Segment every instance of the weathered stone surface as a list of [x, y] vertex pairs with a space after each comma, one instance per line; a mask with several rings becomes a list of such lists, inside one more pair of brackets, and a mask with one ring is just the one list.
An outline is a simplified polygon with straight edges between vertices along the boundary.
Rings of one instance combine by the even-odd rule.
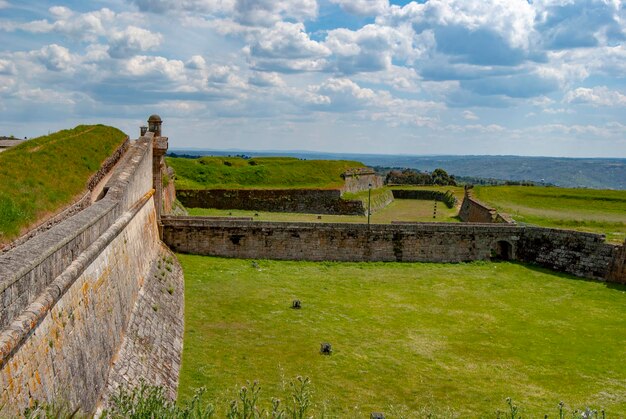
[[368, 190], [369, 188], [376, 189], [384, 186], [383, 178], [375, 173], [374, 169], [367, 167], [362, 167], [348, 170], [341, 175], [344, 180], [344, 184], [341, 188], [342, 193], [351, 192], [349, 193], [354, 193]]
[[199, 217], [171, 217], [164, 220], [164, 241], [175, 251], [195, 254], [242, 258], [261, 258], [291, 260], [390, 261], [457, 262], [489, 259], [505, 249], [511, 249], [503, 257], [538, 264], [556, 270], [588, 278], [625, 282], [623, 262], [625, 252], [622, 247], [605, 243], [602, 235], [572, 231], [491, 223], [485, 224], [418, 223], [414, 224], [370, 225], [307, 223], [284, 223], [224, 221]]
[[176, 196], [183, 205], [189, 208], [203, 208], [234, 209], [279, 212], [312, 213], [320, 214], [365, 215], [366, 209], [361, 201], [341, 200], [341, 191], [328, 189], [208, 189], [206, 190], [176, 190]]
[[137, 298], [123, 342], [111, 368], [101, 406], [105, 409], [111, 396], [117, 392], [120, 386], [127, 388], [137, 387], [142, 379], [149, 384], [162, 386], [171, 400], [176, 400], [183, 342], [184, 322], [184, 281], [182, 269], [175, 257], [165, 246], [161, 245]]
[[481, 223], [493, 223], [497, 222], [497, 212], [495, 208], [490, 207], [474, 198], [469, 190], [466, 190], [463, 202], [462, 202], [459, 214], [460, 219], [464, 222]]
[[[64, 400], [86, 412], [93, 410], [105, 387], [111, 362], [120, 346], [139, 292], [160, 249], [155, 204], [152, 194], [152, 139], [150, 134], [134, 143], [123, 157], [107, 184], [107, 193], [100, 201], [0, 257], [0, 319], [3, 329], [0, 333], [0, 396], [1, 416], [15, 416], [36, 399], [44, 401]], [[174, 342], [165, 342], [163, 337], [154, 344], [164, 346], [155, 352], [162, 354], [181, 349]]]
[[505, 240], [515, 248], [519, 233], [517, 227], [505, 225], [468, 225], [445, 223], [422, 223], [398, 225], [376, 225], [352, 224], [317, 223], [276, 223], [266, 222], [220, 221], [198, 217], [170, 217], [164, 220], [164, 240], [174, 251], [206, 255], [243, 258], [260, 258], [294, 260], [379, 261], [412, 261], [457, 262], [489, 259], [498, 241]]
[[[122, 217], [54, 281], [11, 325], [0, 334], [0, 343], [13, 337], [10, 344], [2, 347], [1, 383], [6, 383], [0, 392], [0, 406], [4, 405], [1, 415], [14, 416], [34, 400], [49, 401], [64, 399], [74, 408], [80, 406], [83, 412], [91, 412], [104, 388], [111, 360], [120, 345], [135, 300], [157, 250], [158, 239], [153, 200], [149, 198], [136, 214]], [[54, 292], [55, 287], [63, 292]]]

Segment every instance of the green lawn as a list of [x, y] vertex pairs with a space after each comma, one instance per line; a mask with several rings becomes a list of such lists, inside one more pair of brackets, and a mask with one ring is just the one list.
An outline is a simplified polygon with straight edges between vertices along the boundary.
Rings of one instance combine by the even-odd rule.
[[362, 163], [354, 161], [334, 160], [301, 160], [296, 158], [282, 157], [269, 157], [246, 159], [235, 157], [220, 157], [207, 156], [196, 159], [166, 157], [166, 161], [176, 172], [176, 188], [181, 189], [249, 188], [340, 188], [343, 184], [341, 174], [350, 168], [363, 167]]
[[516, 221], [543, 226], [578, 230], [606, 234], [608, 240], [614, 242], [623, 242], [626, 238], [626, 190], [602, 190], [544, 187], [500, 186], [491, 187], [474, 187], [474, 194], [478, 199], [495, 207], [500, 211], [509, 213]]
[[126, 135], [118, 129], [101, 125], [82, 126], [30, 140], [0, 153], [0, 243], [8, 242], [20, 235], [28, 226], [70, 204], [82, 193], [86, 191], [88, 179], [101, 167], [102, 162], [112, 154], [125, 140]]
[[[384, 411], [387, 417], [425, 417], [429, 411], [441, 416], [474, 417], [495, 417], [495, 409], [505, 409], [504, 399], [510, 395], [522, 408], [522, 417], [556, 417], [556, 404], [562, 400], [567, 406], [605, 408], [608, 417], [622, 417], [626, 412], [626, 346], [623, 339], [626, 328], [626, 288], [552, 273], [532, 267], [510, 263], [440, 264], [394, 263], [328, 263], [235, 260], [186, 255], [179, 255], [185, 274], [185, 328], [183, 363], [180, 377], [179, 400], [190, 398], [194, 387], [207, 386], [207, 396], [221, 408], [220, 416], [240, 385], [251, 379], [261, 381], [263, 405], [268, 406], [270, 397], [286, 397], [285, 383], [297, 375], [309, 376], [313, 384], [314, 411], [330, 413], [330, 417], [368, 417], [371, 411]], [[320, 342], [331, 342], [334, 353], [330, 356], [319, 355]], [[289, 308], [295, 298], [302, 300], [302, 310]]]
[[[372, 214], [370, 222], [376, 224], [388, 224], [394, 221], [427, 222], [458, 222], [457, 214], [458, 208], [449, 209], [441, 202], [437, 202], [437, 217], [433, 219], [434, 205], [435, 201], [415, 200], [395, 200], [383, 209]], [[239, 210], [227, 210], [192, 208], [186, 208], [191, 216], [237, 216], [252, 217], [256, 220], [263, 221], [302, 222], [367, 223], [367, 216], [324, 215], [268, 212]]]

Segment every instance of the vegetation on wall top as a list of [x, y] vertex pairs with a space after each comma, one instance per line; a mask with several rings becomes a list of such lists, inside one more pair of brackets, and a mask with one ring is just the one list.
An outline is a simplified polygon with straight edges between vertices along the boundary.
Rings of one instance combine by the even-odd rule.
[[304, 160], [286, 157], [263, 157], [253, 158], [205, 156], [197, 159], [178, 158], [170, 157], [166, 159], [168, 165], [174, 168], [176, 175], [176, 189], [254, 188], [340, 188], [343, 184], [341, 174], [350, 168], [363, 167], [362, 163], [356, 161], [338, 160]]
[[0, 154], [0, 243], [5, 243], [15, 238], [27, 228], [46, 216], [57, 212], [74, 201], [86, 188], [89, 178], [98, 171], [104, 161], [124, 142], [126, 135], [118, 129], [102, 125], [82, 125], [71, 129], [61, 131], [22, 143]]

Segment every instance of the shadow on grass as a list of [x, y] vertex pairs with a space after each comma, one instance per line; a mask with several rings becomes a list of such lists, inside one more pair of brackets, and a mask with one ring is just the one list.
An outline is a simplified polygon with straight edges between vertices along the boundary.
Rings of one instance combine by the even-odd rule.
[[551, 275], [570, 280], [574, 280], [588, 282], [604, 284], [608, 288], [623, 292], [626, 291], [626, 284], [604, 281], [576, 276], [568, 273], [556, 271], [546, 267], [526, 262], [510, 260], [505, 260], [493, 259], [491, 263], [507, 263], [516, 265], [533, 271]]

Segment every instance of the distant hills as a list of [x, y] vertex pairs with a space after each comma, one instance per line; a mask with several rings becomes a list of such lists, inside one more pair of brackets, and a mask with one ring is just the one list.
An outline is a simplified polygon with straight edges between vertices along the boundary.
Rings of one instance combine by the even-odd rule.
[[300, 151], [269, 151], [265, 152], [253, 151], [224, 151], [189, 149], [171, 149], [172, 153], [194, 155], [228, 155], [243, 154], [251, 156], [286, 156], [304, 159], [325, 159], [358, 160], [369, 166], [412, 168], [427, 171], [431, 171], [437, 168], [443, 168], [449, 173], [458, 176], [463, 176], [517, 181], [526, 180], [566, 187], [576, 187], [602, 189], [619, 189], [626, 190], [626, 159], [596, 158], [527, 157], [521, 156], [426, 156], [324, 153]]

